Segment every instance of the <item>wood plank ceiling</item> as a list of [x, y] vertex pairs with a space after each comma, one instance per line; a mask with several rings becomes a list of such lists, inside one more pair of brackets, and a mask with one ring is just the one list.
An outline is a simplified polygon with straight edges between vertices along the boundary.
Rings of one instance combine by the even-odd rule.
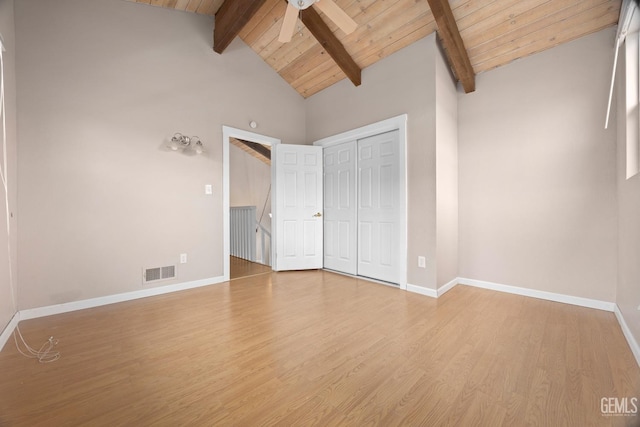
[[[449, 0], [450, 6], [475, 73], [484, 72], [616, 24], [622, 0]], [[267, 0], [238, 34], [252, 49], [300, 94], [306, 98], [345, 78], [344, 73], [299, 20], [298, 31], [291, 42], [283, 44], [277, 40], [287, 3], [282, 0]], [[322, 14], [322, 18], [360, 68], [365, 68], [420, 39], [434, 32], [437, 28], [427, 0], [335, 0], [338, 5], [358, 23], [358, 28], [347, 36]], [[225, 0], [127, 0], [214, 16]]]

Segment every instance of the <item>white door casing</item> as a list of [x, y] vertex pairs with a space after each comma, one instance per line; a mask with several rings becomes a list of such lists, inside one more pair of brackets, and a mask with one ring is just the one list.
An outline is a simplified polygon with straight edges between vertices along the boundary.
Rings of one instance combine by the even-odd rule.
[[275, 271], [292, 270], [319, 269], [323, 267], [323, 205], [322, 148], [313, 146], [277, 144], [272, 153], [272, 169], [274, 176], [275, 224], [276, 247], [273, 266]]
[[355, 275], [357, 274], [357, 228], [356, 183], [356, 140], [325, 148], [323, 153], [324, 161], [324, 268]]

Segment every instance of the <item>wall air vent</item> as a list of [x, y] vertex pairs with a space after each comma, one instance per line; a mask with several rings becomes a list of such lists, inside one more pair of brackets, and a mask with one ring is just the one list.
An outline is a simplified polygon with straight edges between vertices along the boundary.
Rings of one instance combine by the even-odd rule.
[[143, 284], [153, 283], [157, 282], [176, 278], [177, 274], [177, 265], [171, 265], [167, 266], [150, 268], [143, 268]]

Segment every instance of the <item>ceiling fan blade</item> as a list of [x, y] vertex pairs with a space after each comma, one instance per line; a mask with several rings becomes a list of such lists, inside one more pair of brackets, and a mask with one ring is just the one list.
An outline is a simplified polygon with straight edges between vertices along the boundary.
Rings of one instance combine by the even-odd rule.
[[299, 12], [297, 8], [290, 3], [288, 3], [278, 39], [279, 42], [285, 43], [291, 41], [293, 35], [295, 31], [296, 24], [298, 15]]
[[357, 27], [357, 23], [332, 0], [317, 0], [313, 4], [330, 19], [346, 34], [352, 33]]

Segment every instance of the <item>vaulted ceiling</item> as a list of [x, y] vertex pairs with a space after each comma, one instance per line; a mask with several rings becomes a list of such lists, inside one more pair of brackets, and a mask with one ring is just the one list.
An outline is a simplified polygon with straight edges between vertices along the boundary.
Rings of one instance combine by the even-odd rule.
[[[616, 24], [622, 0], [450, 0], [443, 5], [452, 12], [451, 21], [456, 27], [474, 73], [484, 72]], [[443, 28], [443, 21], [434, 19], [429, 3], [439, 5], [442, 0], [334, 0], [359, 25], [353, 33], [346, 35], [330, 20], [320, 13], [320, 17], [358, 67], [363, 69], [435, 31], [444, 39], [450, 63], [454, 64], [457, 54], [447, 42], [447, 30]], [[239, 31], [239, 37], [299, 93], [306, 98], [348, 77], [333, 58], [326, 41], [321, 44], [299, 20], [297, 33], [289, 44], [278, 42], [278, 36], [287, 4], [285, 0], [256, 0], [256, 9], [248, 21]], [[128, 0], [158, 6], [215, 16], [225, 0]], [[440, 12], [433, 8], [437, 19]], [[238, 4], [240, 0], [226, 0]]]

